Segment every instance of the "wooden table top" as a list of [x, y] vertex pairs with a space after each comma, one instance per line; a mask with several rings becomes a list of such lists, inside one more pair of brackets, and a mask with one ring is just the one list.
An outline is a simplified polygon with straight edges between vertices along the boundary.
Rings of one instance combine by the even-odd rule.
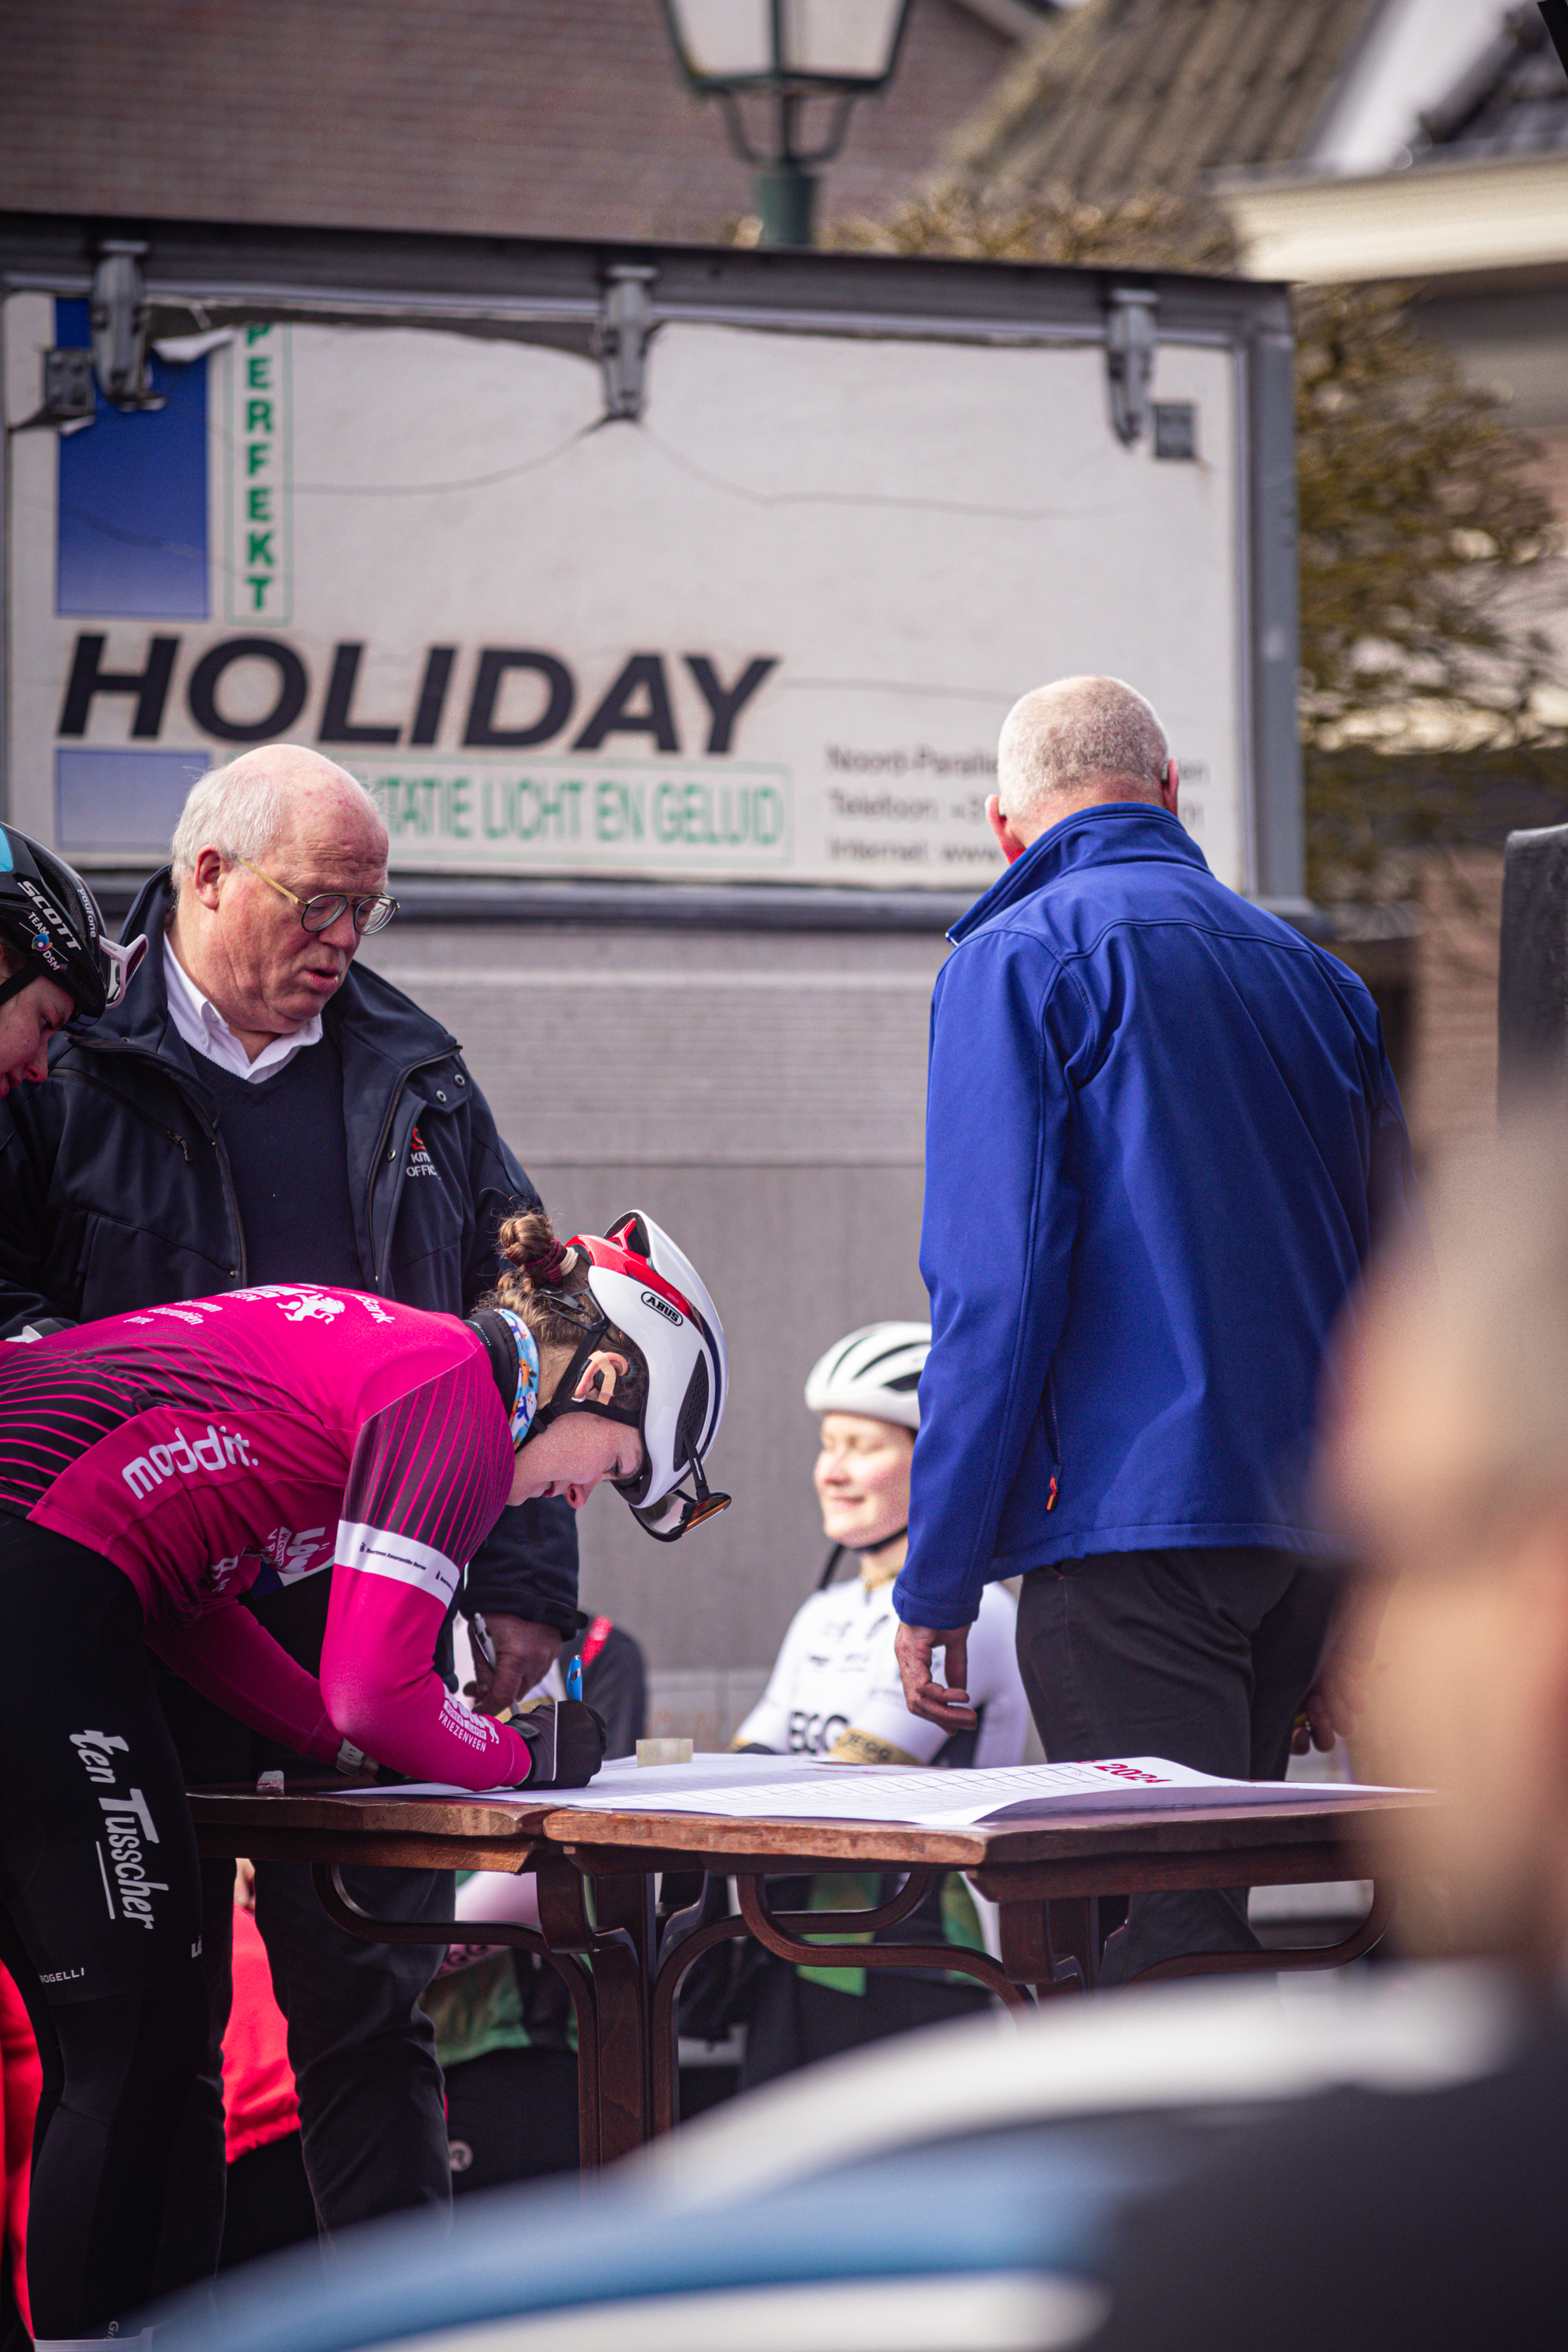
[[1027, 1820], [959, 1828], [880, 1822], [831, 1822], [551, 1807], [544, 1793], [537, 1805], [474, 1798], [401, 1798], [393, 1790], [344, 1795], [196, 1790], [190, 1794], [193, 1816], [206, 1850], [250, 1851], [246, 1839], [286, 1834], [296, 1850], [321, 1860], [352, 1860], [388, 1838], [473, 1847], [473, 1866], [520, 1869], [529, 1851], [553, 1847], [578, 1858], [588, 1848], [627, 1867], [641, 1854], [652, 1869], [663, 1854], [742, 1867], [749, 1861], [981, 1869], [1105, 1856], [1109, 1859], [1197, 1853], [1277, 1853], [1283, 1862], [1291, 1847], [1342, 1843], [1374, 1859], [1410, 1811], [1436, 1801], [1418, 1792], [1371, 1792], [1335, 1784], [1303, 1783], [1262, 1805], [1163, 1805], [1110, 1811], [1057, 1804]]

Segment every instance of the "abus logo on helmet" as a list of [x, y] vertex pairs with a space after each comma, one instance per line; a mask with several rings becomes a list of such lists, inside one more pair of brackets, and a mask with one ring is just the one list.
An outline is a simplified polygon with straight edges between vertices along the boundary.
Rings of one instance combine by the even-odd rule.
[[678, 1327], [685, 1318], [668, 1301], [649, 1289], [645, 1288], [641, 1294], [642, 1302]]

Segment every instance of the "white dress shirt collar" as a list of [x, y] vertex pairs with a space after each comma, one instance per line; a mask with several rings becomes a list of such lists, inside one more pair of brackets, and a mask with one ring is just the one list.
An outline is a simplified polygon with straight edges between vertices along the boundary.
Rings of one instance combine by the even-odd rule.
[[321, 1015], [315, 1014], [291, 1034], [273, 1038], [253, 1061], [224, 1017], [184, 971], [166, 933], [163, 941], [164, 973], [170, 1015], [183, 1040], [195, 1050], [236, 1075], [255, 1083], [286, 1066], [299, 1052], [320, 1042], [322, 1033]]

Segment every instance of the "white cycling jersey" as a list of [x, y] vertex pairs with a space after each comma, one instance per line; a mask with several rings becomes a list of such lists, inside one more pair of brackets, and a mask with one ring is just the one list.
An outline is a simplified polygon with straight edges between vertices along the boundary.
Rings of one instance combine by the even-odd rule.
[[[798, 1611], [784, 1637], [765, 1693], [735, 1734], [735, 1745], [753, 1743], [777, 1752], [827, 1754], [848, 1728], [866, 1733], [922, 1763], [932, 1762], [950, 1737], [941, 1727], [911, 1715], [905, 1705], [893, 1648], [899, 1621], [892, 1607], [892, 1580], [869, 1589], [858, 1577], [814, 1594]], [[1000, 1584], [988, 1584], [968, 1638], [967, 1689], [981, 1718], [973, 1762], [980, 1767], [1010, 1766], [1021, 1761], [1029, 1727], [1027, 1704], [1016, 1657], [1016, 1609], [1012, 1595]]]

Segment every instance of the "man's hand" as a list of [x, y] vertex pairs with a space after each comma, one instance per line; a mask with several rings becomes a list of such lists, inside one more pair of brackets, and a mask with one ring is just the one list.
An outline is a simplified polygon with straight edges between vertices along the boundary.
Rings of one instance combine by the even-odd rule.
[[1292, 1753], [1306, 1754], [1310, 1747], [1328, 1753], [1341, 1737], [1349, 1738], [1365, 1705], [1370, 1662], [1365, 1655], [1334, 1649], [1325, 1657], [1318, 1677], [1303, 1703], [1292, 1733]]
[[486, 1612], [484, 1622], [496, 1658], [492, 1667], [481, 1654], [478, 1640], [473, 1644], [475, 1680], [463, 1687], [479, 1713], [498, 1716], [545, 1677], [560, 1651], [563, 1637], [558, 1629], [504, 1612]]
[[[974, 1727], [978, 1718], [969, 1701], [966, 1685], [968, 1625], [941, 1630], [901, 1623], [895, 1637], [895, 1653], [909, 1711], [952, 1733]], [[933, 1654], [943, 1649], [948, 1685], [938, 1685], [933, 1678]]]

